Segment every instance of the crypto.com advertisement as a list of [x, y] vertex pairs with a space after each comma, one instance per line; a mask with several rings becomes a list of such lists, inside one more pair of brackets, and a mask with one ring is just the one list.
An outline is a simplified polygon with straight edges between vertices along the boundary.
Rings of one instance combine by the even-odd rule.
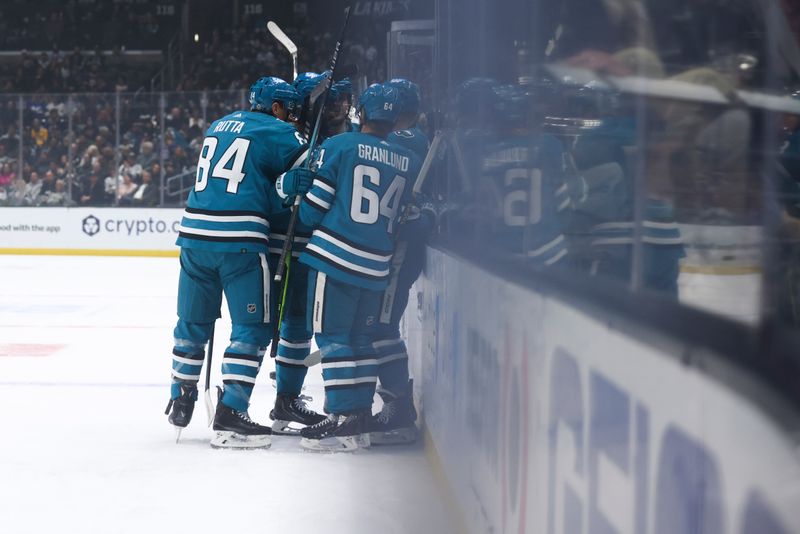
[[168, 252], [177, 251], [175, 243], [183, 209], [59, 208], [3, 208], [0, 212], [0, 252], [12, 249], [16, 251], [69, 250], [118, 251], [122, 250]]

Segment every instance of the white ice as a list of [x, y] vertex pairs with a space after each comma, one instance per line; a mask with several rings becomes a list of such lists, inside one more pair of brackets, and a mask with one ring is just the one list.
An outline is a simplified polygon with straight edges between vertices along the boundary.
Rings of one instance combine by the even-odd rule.
[[[453, 531], [422, 446], [372, 449], [351, 454], [321, 454], [300, 451], [297, 437], [274, 437], [272, 449], [255, 451], [212, 450], [202, 402], [198, 404], [193, 421], [178, 444], [164, 413], [167, 401], [178, 272], [178, 259], [100, 257], [0, 256], [0, 533], [146, 533], [169, 532], [436, 533]], [[266, 362], [253, 395], [250, 415], [265, 424], [275, 396], [267, 375], [272, 363]], [[226, 314], [218, 321], [212, 381], [219, 383], [219, 360], [231, 329]], [[323, 399], [319, 366], [309, 370], [307, 394], [313, 395], [315, 408], [320, 411]]]

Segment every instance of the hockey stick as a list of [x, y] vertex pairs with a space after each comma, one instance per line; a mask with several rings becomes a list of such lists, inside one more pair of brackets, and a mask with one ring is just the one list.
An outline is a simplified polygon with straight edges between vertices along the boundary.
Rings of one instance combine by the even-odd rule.
[[211, 369], [213, 349], [215, 329], [215, 322], [212, 324], [206, 357], [206, 370], [205, 379], [204, 398], [207, 415], [208, 426], [212, 425], [214, 417], [214, 408], [210, 391], [210, 383]]
[[[282, 282], [285, 268], [285, 263], [287, 256], [291, 251], [292, 246], [297, 223], [298, 209], [300, 203], [302, 199], [302, 195], [297, 195], [294, 200], [292, 207], [292, 211], [286, 237], [274, 279], [276, 283]], [[340, 37], [335, 46], [330, 65], [330, 69], [332, 73], [331, 77], [322, 82], [325, 86], [326, 94], [329, 89], [332, 81], [335, 77], [336, 71], [336, 65], [350, 15], [350, 6], [345, 9], [345, 20], [341, 30]], [[308, 154], [312, 155], [317, 145], [322, 119], [327, 99], [324, 98], [318, 112], [308, 147]], [[311, 168], [313, 157], [308, 157], [304, 165], [307, 169]]]
[[405, 205], [397, 224], [397, 228], [394, 233], [395, 249], [392, 258], [390, 269], [391, 274], [388, 286], [384, 291], [379, 321], [384, 324], [389, 324], [401, 267], [405, 259], [408, 246], [408, 240], [399, 238], [401, 230], [407, 221], [412, 210], [413, 202], [419, 194], [431, 168], [434, 159], [438, 153], [443, 136], [441, 131], [437, 130], [416, 178], [412, 190], [412, 201]]
[[[434, 159], [438, 153], [440, 144], [442, 141], [443, 135], [441, 130], [437, 130], [435, 134], [413, 186], [412, 191], [412, 198], [416, 198], [419, 194], [426, 179]], [[403, 212], [398, 222], [398, 231], [394, 233], [396, 237], [399, 233], [399, 229], [407, 220], [410, 214], [412, 204], [409, 202], [404, 208]]]
[[[333, 52], [330, 64], [331, 76], [322, 82], [325, 86], [323, 99], [318, 112], [307, 150], [309, 155], [305, 162], [305, 169], [311, 169], [313, 154], [317, 144], [328, 92], [337, 72], [338, 58], [350, 16], [350, 6], [344, 10], [345, 18], [340, 35]], [[291, 214], [284, 244], [281, 253], [274, 278], [276, 284], [282, 284], [288, 263], [291, 259], [291, 252], [296, 229], [300, 203], [303, 195], [297, 195], [294, 199], [291, 210]], [[273, 359], [277, 353], [277, 342], [275, 342], [275, 332], [280, 332], [280, 321], [278, 321], [273, 332], [273, 342], [270, 349], [270, 355]], [[282, 298], [279, 316], [281, 316], [285, 303]], [[282, 296], [285, 297], [285, 289]]]
[[282, 324], [286, 300], [286, 296], [288, 291], [288, 285], [290, 270], [291, 254], [286, 259], [286, 266], [285, 264], [286, 275], [283, 281], [279, 300], [277, 303], [277, 321], [273, 321], [273, 332], [270, 347], [270, 358], [275, 358], [277, 354], [277, 350], [280, 339], [280, 329]]
[[298, 73], [297, 64], [298, 49], [296, 45], [281, 29], [276, 23], [271, 20], [267, 22], [267, 29], [287, 50], [291, 54], [293, 65], [293, 80], [297, 78]]

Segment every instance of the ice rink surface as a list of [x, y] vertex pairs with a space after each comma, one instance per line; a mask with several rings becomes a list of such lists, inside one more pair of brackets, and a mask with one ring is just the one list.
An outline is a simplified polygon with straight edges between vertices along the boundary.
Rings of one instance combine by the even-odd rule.
[[[212, 450], [208, 444], [211, 437], [202, 403], [198, 403], [193, 421], [178, 444], [164, 413], [167, 400], [179, 265], [176, 258], [0, 256], [0, 532], [12, 533], [274, 532], [329, 533], [452, 533], [450, 520], [422, 447], [376, 448], [351, 454], [321, 454], [300, 451], [299, 438], [275, 436], [270, 450], [246, 451]], [[267, 375], [273, 363], [266, 361], [253, 397], [249, 415], [265, 425], [275, 396]], [[217, 327], [212, 382], [219, 383], [219, 362], [231, 330], [225, 309]], [[319, 366], [309, 370], [306, 394], [313, 396], [313, 408], [321, 410], [323, 396]]]

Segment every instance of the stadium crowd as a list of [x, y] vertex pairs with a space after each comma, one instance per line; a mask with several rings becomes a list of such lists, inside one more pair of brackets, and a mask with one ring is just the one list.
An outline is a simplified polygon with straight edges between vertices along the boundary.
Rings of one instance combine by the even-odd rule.
[[[133, 5], [73, 1], [56, 3], [48, 16], [15, 0], [0, 8], [0, 49], [22, 49], [16, 62], [0, 62], [0, 206], [137, 205], [181, 204], [184, 192], [172, 195], [166, 189], [166, 179], [193, 170], [208, 121], [245, 105], [247, 88], [260, 76], [267, 74], [292, 79], [291, 59], [283, 47], [264, 31], [261, 20], [245, 17], [239, 27], [212, 31], [206, 40], [185, 45], [184, 69], [172, 92], [154, 93], [147, 91], [154, 70], [127, 62], [122, 48], [151, 43], [164, 45], [164, 30], [150, 14], [139, 13]], [[313, 34], [306, 27], [284, 27], [299, 46], [299, 71], [324, 71], [336, 38], [329, 34]], [[384, 40], [361, 37], [362, 41], [349, 43], [343, 60], [357, 65], [368, 82], [385, 78], [385, 53], [373, 44]], [[97, 20], [133, 21], [129, 24], [94, 24]], [[146, 35], [131, 35], [134, 26]], [[27, 52], [24, 48], [49, 51]], [[66, 46], [72, 47], [70, 52], [61, 52]]]
[[[0, 183], [0, 205], [19, 206], [58, 205], [121, 205], [156, 206], [162, 201], [158, 185], [163, 177], [173, 176], [193, 169], [202, 141], [207, 117], [214, 117], [239, 106], [246, 95], [241, 91], [198, 93], [164, 93], [163, 138], [159, 119], [162, 106], [160, 93], [131, 94], [27, 95], [23, 97], [23, 126], [20, 138], [18, 97], [0, 99]], [[22, 179], [19, 171], [20, 149], [22, 158]]]

